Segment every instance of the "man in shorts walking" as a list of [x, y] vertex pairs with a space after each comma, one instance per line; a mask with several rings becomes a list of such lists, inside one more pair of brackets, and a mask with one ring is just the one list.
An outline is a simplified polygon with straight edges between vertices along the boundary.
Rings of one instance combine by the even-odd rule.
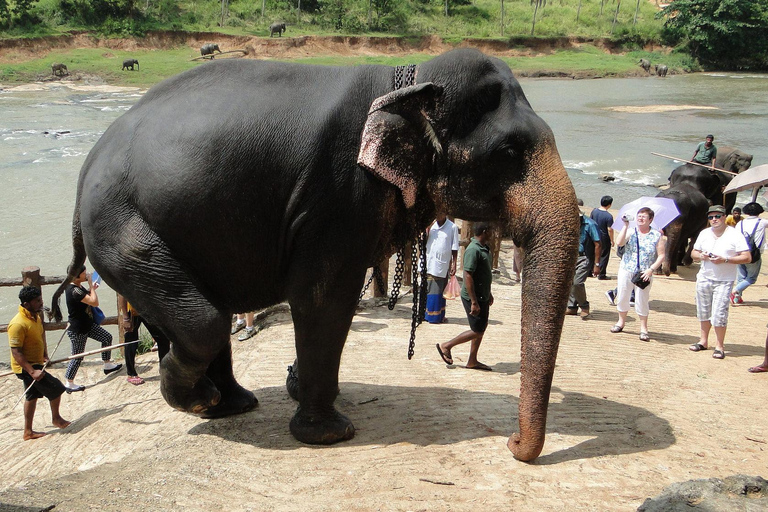
[[481, 342], [488, 324], [489, 310], [494, 301], [491, 291], [492, 273], [492, 256], [487, 243], [489, 236], [489, 226], [485, 223], [477, 223], [474, 230], [475, 235], [464, 252], [463, 263], [464, 274], [461, 297], [469, 322], [470, 330], [465, 331], [449, 341], [441, 344], [437, 343], [437, 349], [442, 359], [448, 364], [453, 364], [451, 349], [457, 345], [471, 341], [469, 356], [465, 368], [488, 371], [492, 371], [492, 368], [478, 361], [477, 356]]
[[8, 333], [11, 352], [11, 366], [13, 371], [22, 382], [26, 391], [24, 407], [24, 423], [23, 440], [42, 438], [46, 433], [33, 431], [33, 421], [38, 398], [47, 397], [50, 403], [53, 425], [61, 429], [65, 428], [71, 424], [62, 418], [59, 412], [61, 397], [65, 390], [64, 385], [59, 380], [43, 370], [43, 366], [49, 359], [46, 345], [43, 339], [43, 326], [40, 314], [43, 309], [43, 301], [40, 289], [25, 285], [19, 294], [20, 303], [19, 312], [8, 325]]

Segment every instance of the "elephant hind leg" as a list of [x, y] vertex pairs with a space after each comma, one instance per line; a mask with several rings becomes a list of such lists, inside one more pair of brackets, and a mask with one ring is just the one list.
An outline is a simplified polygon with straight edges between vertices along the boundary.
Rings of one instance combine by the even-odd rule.
[[[257, 402], [253, 394], [236, 383], [232, 370], [231, 349], [229, 332], [230, 316], [213, 305], [201, 290], [200, 285], [179, 262], [161, 239], [136, 214], [120, 229], [111, 229], [116, 233], [111, 241], [107, 236], [101, 239], [98, 250], [88, 250], [95, 267], [105, 270], [102, 274], [107, 282], [114, 283], [118, 292], [123, 293], [137, 310], [171, 343], [169, 352], [160, 361], [161, 393], [170, 406], [180, 410], [204, 416], [222, 416], [253, 409]], [[119, 236], [127, 232], [134, 236]]]

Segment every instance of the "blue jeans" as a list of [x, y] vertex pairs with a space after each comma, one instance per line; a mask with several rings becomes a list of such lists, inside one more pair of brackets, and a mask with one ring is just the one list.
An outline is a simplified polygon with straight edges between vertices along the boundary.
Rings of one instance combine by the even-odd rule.
[[738, 276], [734, 290], [734, 293], [741, 294], [746, 288], [755, 283], [760, 273], [762, 258], [756, 262], [747, 264], [740, 264], [737, 268]]

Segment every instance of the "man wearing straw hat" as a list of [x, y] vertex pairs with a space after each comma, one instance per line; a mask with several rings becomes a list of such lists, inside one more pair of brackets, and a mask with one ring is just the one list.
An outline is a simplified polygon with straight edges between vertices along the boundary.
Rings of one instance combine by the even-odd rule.
[[59, 412], [61, 397], [65, 390], [64, 385], [56, 378], [44, 370], [44, 365], [49, 359], [46, 345], [43, 338], [43, 326], [40, 314], [43, 309], [43, 300], [41, 292], [37, 287], [24, 286], [19, 294], [20, 303], [19, 312], [8, 325], [8, 333], [11, 352], [11, 367], [16, 376], [22, 380], [26, 391], [24, 407], [24, 423], [23, 440], [42, 438], [46, 433], [33, 431], [33, 421], [38, 398], [47, 397], [50, 403], [53, 425], [61, 429], [65, 428], [71, 424], [62, 418]]

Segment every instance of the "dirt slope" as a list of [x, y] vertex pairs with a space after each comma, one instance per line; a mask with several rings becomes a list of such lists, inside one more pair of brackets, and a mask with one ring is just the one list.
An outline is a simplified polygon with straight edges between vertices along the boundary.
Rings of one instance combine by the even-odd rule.
[[[10, 408], [22, 390], [15, 377], [0, 380], [0, 459], [4, 460], [0, 493], [0, 510], [56, 505], [55, 511], [110, 510], [345, 510], [448, 510], [631, 511], [672, 482], [740, 473], [766, 476], [766, 434], [762, 398], [768, 390], [768, 374], [748, 375], [746, 368], [761, 361], [768, 293], [765, 275], [745, 295], [747, 303], [731, 311], [726, 360], [713, 360], [711, 351], [692, 353], [686, 347], [697, 340], [698, 328], [693, 301], [695, 269], [682, 268], [680, 276], [656, 278], [651, 294], [651, 342], [641, 343], [633, 311], [624, 334], [608, 333], [618, 316], [602, 295], [615, 281], [587, 281], [593, 319], [566, 318], [549, 412], [547, 440], [542, 456], [530, 465], [515, 461], [506, 447], [507, 436], [516, 429], [520, 376], [520, 287], [509, 279], [511, 251], [505, 242], [488, 332], [481, 348], [481, 360], [495, 368], [492, 374], [444, 365], [434, 346], [467, 328], [460, 303], [449, 301], [447, 325], [419, 327], [414, 359], [406, 360], [410, 315], [408, 298], [392, 313], [384, 307], [365, 309], [355, 318], [342, 361], [338, 407], [353, 419], [358, 432], [352, 441], [329, 447], [304, 446], [290, 436], [287, 426], [296, 406], [284, 390], [285, 368], [294, 358], [290, 317], [286, 312], [270, 317], [268, 327], [246, 343], [234, 341], [235, 375], [261, 400], [257, 411], [235, 417], [208, 422], [169, 408], [160, 396], [155, 355], [141, 356], [139, 370], [148, 382], [136, 388], [125, 382], [124, 372], [105, 378], [97, 363], [85, 364], [80, 373], [89, 390], [63, 397], [63, 415], [75, 422], [62, 433], [51, 426], [46, 402], [40, 402], [35, 426], [52, 434], [37, 441], [21, 442], [22, 411]], [[458, 365], [466, 356], [466, 348], [453, 350]], [[617, 264], [613, 257], [608, 273], [615, 275]]]

